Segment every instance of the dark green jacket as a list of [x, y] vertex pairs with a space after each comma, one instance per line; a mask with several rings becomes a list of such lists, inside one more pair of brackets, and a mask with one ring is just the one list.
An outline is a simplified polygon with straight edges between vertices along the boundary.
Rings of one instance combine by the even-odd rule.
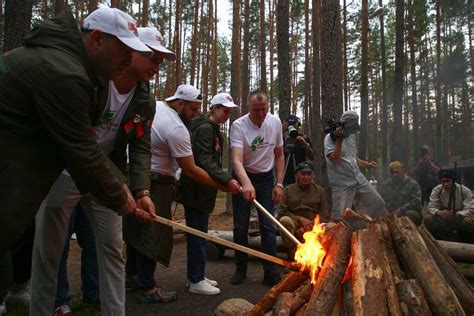
[[0, 161], [0, 220], [3, 228], [0, 234], [0, 253], [19, 235], [25, 226], [30, 224], [43, 199], [62, 170], [66, 168], [73, 177], [80, 191], [93, 193], [107, 206], [117, 210], [126, 200], [126, 193], [120, 188], [125, 178], [119, 179], [113, 165], [101, 151], [92, 134], [92, 126], [102, 113], [103, 109], [99, 104], [97, 93], [102, 87], [92, 71], [82, 41], [81, 35], [70, 9], [67, 9], [56, 17], [39, 25], [26, 35], [24, 45], [5, 54], [0, 59], [0, 146], [2, 153]]
[[[192, 121], [191, 130], [191, 141], [193, 153], [196, 165], [202, 168], [217, 182], [225, 186], [231, 178], [227, 172], [222, 169], [223, 139], [219, 125], [215, 123], [205, 116], [200, 116]], [[186, 207], [205, 212], [212, 212], [214, 206], [217, 193], [217, 189], [198, 183], [188, 177], [183, 173], [180, 180], [181, 186], [181, 197], [180, 202]]]
[[405, 176], [404, 181], [400, 183], [396, 183], [390, 178], [383, 183], [379, 188], [379, 192], [385, 202], [386, 207], [389, 212], [392, 212], [399, 208], [400, 208], [402, 215], [406, 212], [409, 211], [421, 212], [421, 192], [420, 187], [416, 181], [408, 176]]
[[[150, 189], [151, 163], [151, 142], [150, 137], [151, 126], [155, 112], [155, 103], [150, 96], [148, 84], [144, 83], [138, 83], [135, 92], [123, 117], [115, 141], [114, 150], [109, 156], [113, 162], [124, 175], [128, 175], [130, 190], [133, 192], [143, 189]], [[127, 163], [127, 145], [128, 147], [128, 166]], [[108, 89], [103, 90], [108, 91]]]

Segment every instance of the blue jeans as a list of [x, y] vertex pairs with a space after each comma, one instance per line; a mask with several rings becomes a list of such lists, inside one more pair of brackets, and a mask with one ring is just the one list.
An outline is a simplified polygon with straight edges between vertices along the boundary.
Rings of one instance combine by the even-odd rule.
[[[248, 234], [251, 204], [243, 199], [243, 195], [232, 195], [232, 201], [234, 225], [234, 242], [248, 247]], [[274, 205], [272, 199], [272, 192], [274, 185], [273, 173], [271, 171], [267, 173], [255, 174], [247, 173], [256, 191], [256, 200], [273, 215], [275, 211]], [[276, 256], [276, 230], [271, 221], [264, 215], [258, 211], [259, 221], [259, 225], [261, 236], [261, 245], [262, 251], [272, 256]], [[247, 271], [248, 254], [237, 251], [235, 251], [235, 258], [237, 271]], [[263, 268], [265, 273], [272, 273], [276, 271], [276, 265], [267, 261], [263, 261]]]
[[81, 288], [83, 293], [83, 301], [92, 303], [100, 301], [99, 296], [99, 276], [96, 250], [94, 234], [88, 218], [86, 214], [79, 203], [71, 216], [69, 226], [69, 230], [63, 254], [59, 268], [56, 298], [55, 303], [55, 307], [70, 303], [71, 298], [69, 294], [69, 285], [67, 271], [67, 261], [69, 250], [69, 241], [73, 233], [76, 233], [78, 243], [81, 248], [81, 278], [82, 284]]
[[154, 278], [154, 274], [156, 267], [156, 261], [150, 259], [139, 252], [134, 247], [127, 245], [127, 257], [126, 264], [125, 268], [127, 276], [136, 276], [138, 289], [142, 291], [149, 291], [156, 287], [156, 284]]
[[[196, 236], [188, 233], [186, 234], [187, 242], [187, 278], [193, 283], [197, 283], [204, 280], [205, 275], [206, 253], [206, 243], [205, 239]], [[205, 211], [200, 211], [188, 208], [185, 208], [186, 225], [188, 226], [207, 233], [208, 229], [209, 212]]]

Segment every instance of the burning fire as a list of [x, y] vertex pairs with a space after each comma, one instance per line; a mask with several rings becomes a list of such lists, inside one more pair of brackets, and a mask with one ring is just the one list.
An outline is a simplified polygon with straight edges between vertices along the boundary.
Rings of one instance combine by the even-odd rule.
[[310, 273], [311, 279], [311, 283], [315, 285], [318, 271], [322, 266], [324, 257], [326, 256], [326, 251], [322, 244], [322, 238], [326, 228], [319, 225], [320, 220], [318, 215], [315, 219], [313, 227], [311, 231], [304, 233], [303, 237], [305, 241], [303, 244], [297, 246], [297, 250], [295, 254], [295, 261], [301, 265], [301, 271], [308, 270]]

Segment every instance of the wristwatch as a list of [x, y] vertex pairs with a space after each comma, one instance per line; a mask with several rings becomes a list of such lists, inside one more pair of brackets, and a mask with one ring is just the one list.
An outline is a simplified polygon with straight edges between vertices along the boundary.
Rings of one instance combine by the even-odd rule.
[[284, 187], [282, 183], [276, 183], [275, 186], [277, 186], [283, 189]]
[[144, 190], [139, 190], [135, 195], [135, 199], [138, 199], [143, 197], [146, 196], [150, 197], [151, 195], [150, 191], [147, 189], [142, 189]]

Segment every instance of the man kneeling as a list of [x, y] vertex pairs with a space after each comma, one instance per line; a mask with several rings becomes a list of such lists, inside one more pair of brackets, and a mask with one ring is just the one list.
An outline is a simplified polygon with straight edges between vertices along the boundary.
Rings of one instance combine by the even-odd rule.
[[[325, 189], [314, 183], [314, 169], [312, 164], [307, 162], [303, 162], [298, 164], [295, 170], [296, 176], [296, 183], [287, 186], [284, 190], [283, 198], [280, 204], [278, 217], [283, 226], [297, 238], [303, 242], [303, 233], [312, 229], [315, 217], [319, 214], [321, 222], [326, 222], [330, 219]], [[293, 259], [296, 248], [292, 240], [287, 237], [284, 233], [280, 232], [284, 246], [287, 250], [289, 258]]]
[[472, 200], [472, 194], [468, 187], [455, 183], [456, 175], [453, 170], [441, 169], [439, 172], [439, 177], [441, 184], [435, 187], [432, 191], [428, 205], [428, 213], [424, 220], [424, 224], [433, 235], [437, 239], [474, 243], [474, 211], [471, 206]]

